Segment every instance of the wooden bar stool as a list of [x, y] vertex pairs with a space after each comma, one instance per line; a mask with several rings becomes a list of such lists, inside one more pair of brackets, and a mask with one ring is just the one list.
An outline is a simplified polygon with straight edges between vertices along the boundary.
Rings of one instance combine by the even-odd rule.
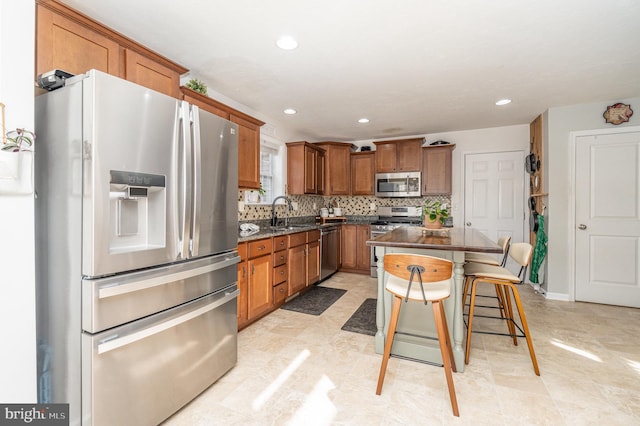
[[[507, 269], [499, 266], [471, 263], [465, 265], [465, 274], [470, 283], [471, 297], [469, 308], [465, 357], [465, 363], [469, 364], [472, 332], [491, 334], [503, 334], [491, 332], [473, 331], [473, 325], [474, 311], [476, 299], [477, 285], [482, 282], [494, 285], [504, 291], [504, 315], [502, 319], [507, 321], [509, 335], [517, 346], [517, 337], [525, 337], [535, 373], [540, 376], [539, 369], [526, 318], [517, 287], [524, 282], [527, 269], [531, 261], [533, 250], [531, 245], [527, 243], [516, 243], [511, 245], [510, 254], [511, 258], [521, 266], [519, 274], [515, 275]], [[520, 320], [520, 325], [515, 321], [511, 301], [511, 295], [513, 296]], [[520, 334], [515, 333], [517, 328]]]
[[384, 255], [384, 269], [389, 275], [385, 288], [393, 295], [393, 302], [376, 393], [380, 396], [395, 334], [401, 307], [402, 299], [425, 302], [432, 302], [434, 318], [453, 414], [459, 417], [459, 413], [452, 374], [457, 371], [445, 315], [443, 301], [449, 297], [451, 292], [452, 262], [444, 259], [421, 255], [399, 253]]
[[485, 253], [467, 252], [465, 254], [465, 262], [473, 262], [505, 267], [508, 256], [509, 249], [511, 240], [511, 236], [503, 236], [498, 239], [497, 244], [502, 247], [503, 256], [501, 261], [496, 260], [494, 256]]
[[[496, 260], [494, 256], [482, 253], [468, 252], [465, 253], [465, 262], [467, 263], [471, 262], [491, 265], [505, 267], [508, 257], [511, 239], [511, 236], [503, 236], [498, 239], [497, 244], [502, 247], [503, 255], [502, 259], [500, 261]], [[477, 295], [477, 297], [492, 298], [497, 299], [497, 306], [475, 305], [479, 307], [490, 308], [495, 308], [499, 309], [501, 318], [504, 318], [504, 302], [505, 300], [503, 291], [499, 286], [495, 286], [496, 296], [482, 295]], [[467, 306], [467, 299], [469, 287], [471, 279], [467, 277], [464, 284], [463, 291], [463, 299], [462, 303], [463, 307]]]

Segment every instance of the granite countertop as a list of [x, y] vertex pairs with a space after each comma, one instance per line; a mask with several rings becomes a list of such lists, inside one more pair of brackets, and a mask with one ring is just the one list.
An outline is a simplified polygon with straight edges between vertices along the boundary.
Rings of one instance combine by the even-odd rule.
[[444, 228], [437, 230], [430, 230], [420, 227], [399, 227], [392, 231], [379, 236], [365, 243], [369, 246], [378, 246], [444, 250], [490, 253], [502, 253], [502, 248], [477, 229], [464, 227], [460, 228]]
[[289, 226], [284, 226], [273, 228], [270, 225], [268, 220], [244, 221], [241, 223], [254, 223], [260, 227], [260, 229], [257, 233], [246, 236], [238, 236], [238, 242], [243, 242], [278, 236], [291, 234], [299, 232], [304, 232], [312, 230], [318, 230], [333, 226], [345, 224], [369, 224], [373, 221], [377, 220], [377, 217], [369, 216], [347, 216], [347, 220], [344, 222], [337, 222], [322, 224], [307, 222], [291, 222]]

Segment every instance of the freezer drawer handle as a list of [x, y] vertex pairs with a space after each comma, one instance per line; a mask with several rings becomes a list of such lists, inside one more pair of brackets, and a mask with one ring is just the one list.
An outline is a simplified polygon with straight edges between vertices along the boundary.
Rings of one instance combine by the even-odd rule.
[[174, 327], [206, 313], [222, 305], [235, 298], [239, 295], [240, 291], [237, 289], [231, 292], [225, 293], [224, 297], [212, 303], [178, 317], [148, 328], [119, 338], [112, 338], [102, 343], [98, 344], [97, 350], [98, 354], [102, 354], [138, 341]]
[[127, 284], [119, 284], [99, 289], [98, 294], [99, 299], [107, 298], [163, 285], [176, 281], [193, 277], [217, 270], [239, 263], [241, 257], [235, 256], [213, 264], [189, 270], [151, 278], [144, 280], [137, 281]]

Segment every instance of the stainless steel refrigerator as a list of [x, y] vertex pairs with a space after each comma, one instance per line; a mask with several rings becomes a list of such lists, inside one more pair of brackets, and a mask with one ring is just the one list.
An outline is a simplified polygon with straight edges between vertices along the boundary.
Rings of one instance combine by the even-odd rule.
[[67, 79], [65, 87], [36, 97], [36, 132], [38, 136], [35, 171], [36, 199], [38, 381], [39, 403], [70, 403], [71, 424], [145, 425], [159, 423], [204, 390], [235, 365], [237, 358], [237, 132], [237, 125], [178, 100], [93, 69], [86, 74]]

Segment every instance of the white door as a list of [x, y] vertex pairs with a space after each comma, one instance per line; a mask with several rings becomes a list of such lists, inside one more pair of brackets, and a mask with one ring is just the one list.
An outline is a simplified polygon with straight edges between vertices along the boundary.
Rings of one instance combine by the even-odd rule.
[[640, 132], [625, 133], [581, 136], [576, 138], [575, 179], [575, 257], [576, 278], [575, 300], [625, 306], [640, 307]]
[[499, 237], [510, 235], [513, 242], [522, 242], [524, 237], [525, 216], [524, 211], [524, 184], [525, 180], [524, 161], [524, 151], [508, 151], [465, 155], [465, 169], [464, 204], [465, 226], [478, 229], [495, 242]]

